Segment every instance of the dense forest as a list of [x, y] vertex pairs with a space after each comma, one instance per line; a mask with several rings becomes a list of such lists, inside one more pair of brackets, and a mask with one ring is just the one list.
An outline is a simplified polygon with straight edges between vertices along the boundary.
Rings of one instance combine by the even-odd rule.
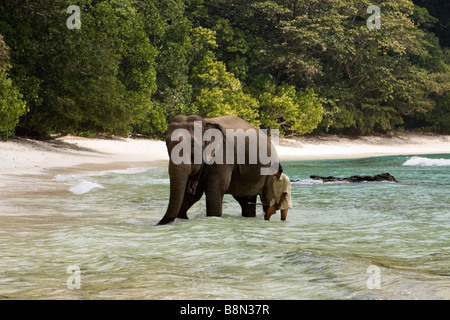
[[[99, 133], [120, 135], [141, 134], [152, 137], [162, 137], [171, 119], [178, 114], [198, 114], [205, 117], [236, 115], [262, 128], [279, 128], [284, 135], [332, 133], [353, 134], [390, 133], [406, 129], [450, 133], [450, 22], [449, 0], [418, 1], [400, 0], [381, 1], [349, 0], [41, 0], [1, 0], [0, 5], [0, 135], [4, 138], [20, 135], [47, 137], [57, 134], [95, 135]], [[367, 9], [372, 5], [379, 6], [379, 16]], [[368, 27], [377, 18], [380, 28]], [[79, 12], [70, 9], [71, 4], [79, 7]]]

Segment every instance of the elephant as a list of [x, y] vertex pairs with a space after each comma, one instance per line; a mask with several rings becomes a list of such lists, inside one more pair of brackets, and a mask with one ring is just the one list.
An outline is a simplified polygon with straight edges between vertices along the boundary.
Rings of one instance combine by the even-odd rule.
[[[176, 218], [188, 219], [187, 213], [190, 207], [195, 203], [205, 194], [207, 216], [222, 216], [222, 205], [224, 194], [230, 194], [240, 203], [243, 217], [256, 217], [256, 199], [259, 194], [262, 203], [264, 212], [268, 209], [269, 203], [273, 196], [272, 178], [278, 169], [279, 157], [270, 138], [244, 120], [236, 116], [225, 116], [214, 118], [203, 118], [197, 115], [186, 116], [178, 114], [169, 125], [166, 138], [166, 144], [169, 156], [170, 197], [166, 212], [163, 218], [159, 221], [158, 226], [173, 222]], [[256, 150], [255, 145], [259, 146], [259, 158], [254, 154]], [[266, 160], [270, 153], [270, 163]], [[185, 148], [180, 151], [181, 143]]]

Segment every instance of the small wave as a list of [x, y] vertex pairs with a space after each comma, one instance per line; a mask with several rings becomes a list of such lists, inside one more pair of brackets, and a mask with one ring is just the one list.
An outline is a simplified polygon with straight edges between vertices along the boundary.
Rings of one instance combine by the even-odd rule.
[[81, 174], [59, 174], [55, 176], [55, 180], [60, 181], [64, 181], [76, 179], [79, 179], [83, 177], [97, 177], [104, 176], [110, 174], [134, 174], [143, 173], [149, 170], [149, 168], [127, 168], [129, 169], [125, 169], [111, 170], [103, 171], [89, 172]]
[[300, 185], [320, 185], [327, 184], [325, 185], [332, 184], [347, 184], [351, 182], [345, 181], [336, 181], [324, 182], [323, 180], [307, 179], [301, 179], [303, 180], [298, 180], [290, 182], [293, 184]]
[[111, 170], [105, 172], [107, 173], [124, 174], [134, 174], [143, 173], [149, 170], [148, 168], [127, 168], [129, 169], [119, 170]]
[[79, 180], [83, 178], [81, 177], [97, 177], [102, 176], [105, 174], [102, 172], [91, 172], [93, 173], [77, 174], [59, 174], [54, 177], [55, 180], [64, 182], [72, 180]]
[[98, 188], [104, 188], [103, 186], [95, 182], [87, 181], [89, 180], [82, 179], [77, 185], [69, 189], [74, 194], [79, 195], [84, 194], [89, 192], [93, 189]]
[[322, 180], [304, 179], [301, 180], [293, 181], [292, 184], [303, 185], [319, 185], [324, 184]]
[[450, 159], [442, 159], [444, 158], [436, 159], [427, 158], [425, 157], [413, 156], [401, 165], [406, 166], [450, 166]]

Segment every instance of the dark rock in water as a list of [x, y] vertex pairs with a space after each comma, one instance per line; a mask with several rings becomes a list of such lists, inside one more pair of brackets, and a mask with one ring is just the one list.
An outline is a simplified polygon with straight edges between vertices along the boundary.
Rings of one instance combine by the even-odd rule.
[[397, 182], [397, 181], [391, 174], [387, 173], [383, 173], [373, 176], [363, 176], [357, 175], [349, 177], [344, 178], [329, 176], [327, 177], [315, 175], [310, 176], [311, 179], [316, 180], [321, 180], [324, 182], [336, 182], [340, 181], [356, 183], [361, 182], [371, 182], [375, 181], [377, 182], [386, 181]]

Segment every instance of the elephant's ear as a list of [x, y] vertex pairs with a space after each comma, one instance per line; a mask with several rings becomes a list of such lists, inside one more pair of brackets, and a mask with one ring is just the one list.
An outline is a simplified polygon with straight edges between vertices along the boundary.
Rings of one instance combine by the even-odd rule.
[[[204, 143], [205, 157], [204, 161], [208, 164], [213, 162], [220, 163], [224, 163], [225, 159], [225, 144], [226, 130], [218, 123], [212, 119], [205, 119]], [[220, 161], [218, 160], [220, 157]]]
[[209, 129], [216, 129], [220, 130], [223, 136], [225, 137], [226, 131], [220, 124], [214, 121], [212, 121], [209, 119], [205, 119], [205, 131]]

